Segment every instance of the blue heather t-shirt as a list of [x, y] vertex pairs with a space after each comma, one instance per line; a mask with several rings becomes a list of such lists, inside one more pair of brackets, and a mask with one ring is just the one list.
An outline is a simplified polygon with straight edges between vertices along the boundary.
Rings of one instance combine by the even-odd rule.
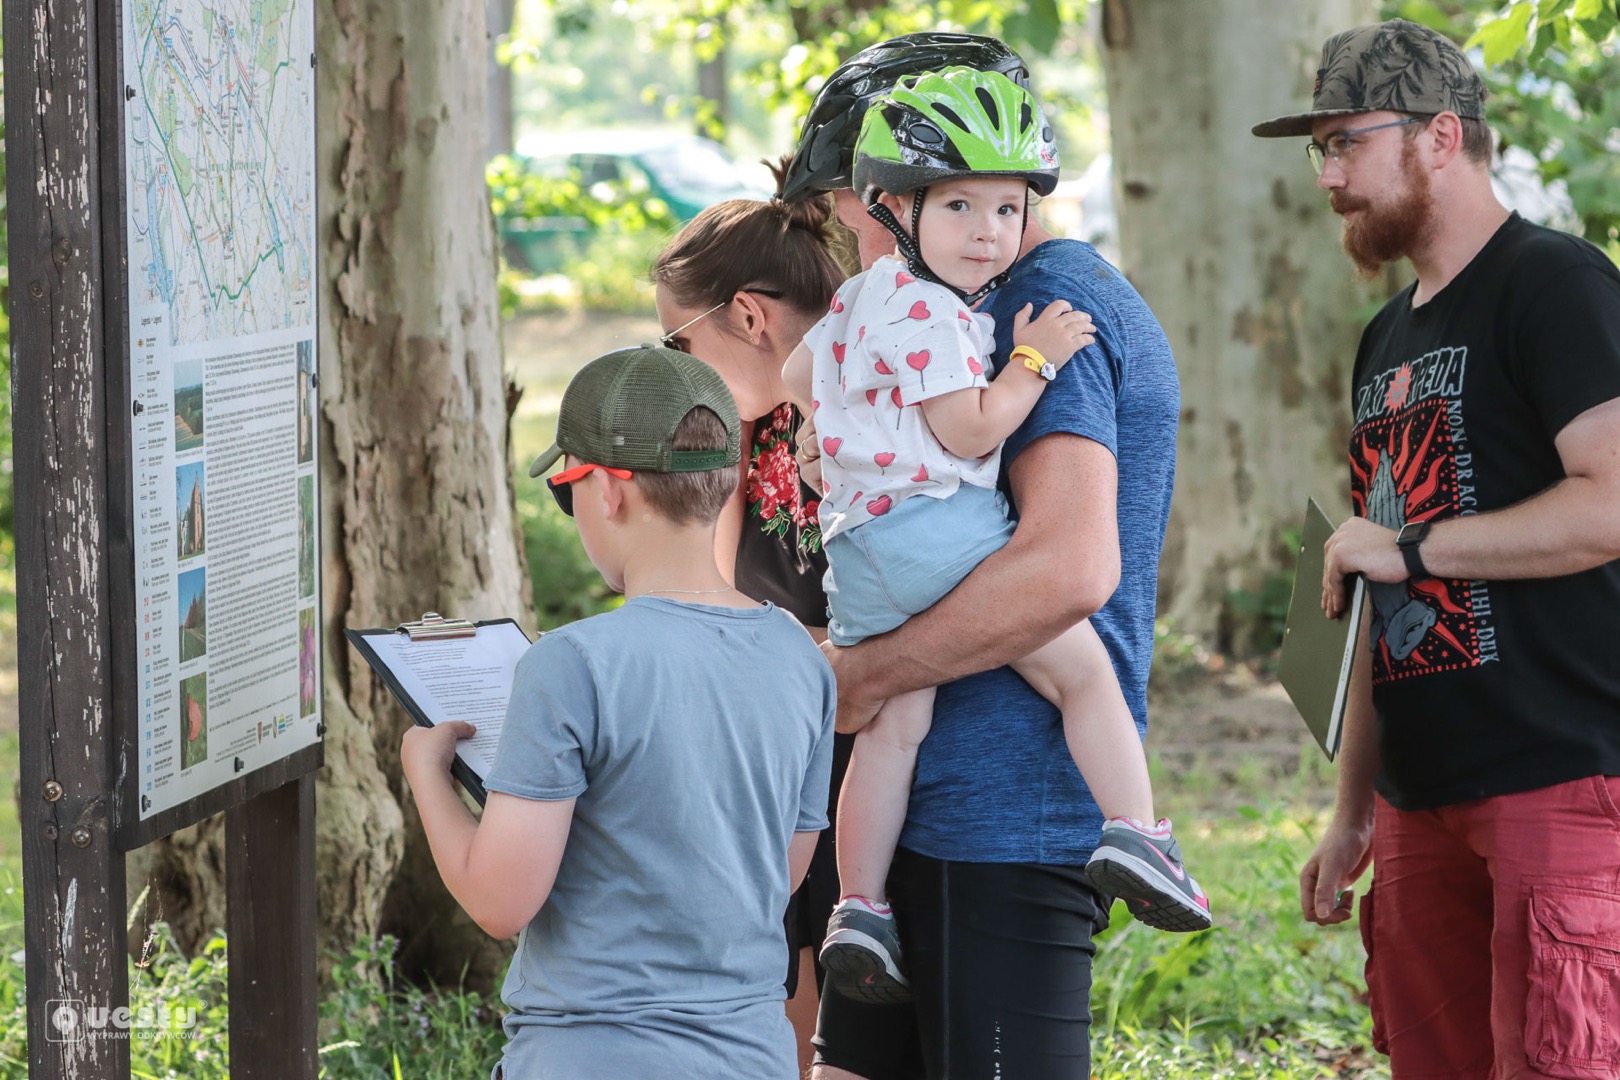
[[[1094, 440], [1113, 452], [1118, 466], [1118, 526], [1122, 560], [1120, 586], [1090, 621], [1107, 649], [1140, 732], [1147, 732], [1146, 689], [1152, 653], [1158, 567], [1172, 494], [1180, 400], [1178, 376], [1167, 339], [1149, 308], [1131, 284], [1087, 243], [1052, 239], [1016, 262], [1006, 285], [991, 295], [983, 307], [997, 322], [995, 365], [999, 372], [1011, 350], [1014, 316], [1029, 301], [1037, 316], [1051, 300], [1064, 299], [1094, 318], [1097, 342], [1076, 354], [1046, 389], [1035, 409], [1004, 446], [1001, 484], [1012, 503], [1006, 472], [1022, 450], [1044, 434], [1071, 433]], [[1059, 712], [1009, 668], [1000, 668], [938, 687], [933, 728], [921, 747], [901, 845], [925, 856], [950, 861], [1084, 864], [1096, 844], [1103, 819], [1065, 744]]]
[[488, 788], [530, 800], [577, 799], [561, 863], [549, 898], [522, 933], [503, 988], [508, 1042], [503, 1060], [507, 1080], [617, 1080], [638, 1076], [736, 1076], [795, 1080], [795, 1041], [782, 1009], [789, 842], [795, 832], [825, 829], [836, 703], [832, 671], [803, 626], [775, 606], [731, 609], [642, 596], [610, 612], [547, 633], [522, 657]]

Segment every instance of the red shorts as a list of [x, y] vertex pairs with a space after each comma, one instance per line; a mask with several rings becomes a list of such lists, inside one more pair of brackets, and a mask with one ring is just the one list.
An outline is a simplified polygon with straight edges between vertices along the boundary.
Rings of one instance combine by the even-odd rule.
[[1421, 812], [1399, 811], [1380, 798], [1375, 809], [1374, 879], [1359, 908], [1376, 1047], [1391, 1056], [1393, 1080], [1614, 1080], [1620, 1070], [1620, 778], [1602, 776]]

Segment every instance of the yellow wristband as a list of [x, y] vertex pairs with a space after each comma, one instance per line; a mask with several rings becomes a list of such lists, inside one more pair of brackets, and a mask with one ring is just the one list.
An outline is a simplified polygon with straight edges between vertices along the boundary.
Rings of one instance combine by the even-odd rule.
[[1026, 368], [1039, 375], [1046, 377], [1043, 370], [1049, 362], [1037, 349], [1027, 345], [1018, 345], [1011, 353], [1009, 359], [1017, 361], [1021, 361]]

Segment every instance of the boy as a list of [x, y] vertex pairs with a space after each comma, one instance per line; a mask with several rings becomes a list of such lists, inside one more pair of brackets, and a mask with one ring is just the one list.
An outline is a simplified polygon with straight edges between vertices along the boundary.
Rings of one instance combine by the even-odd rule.
[[[481, 822], [465, 809], [451, 786], [448, 768], [457, 739], [473, 733], [464, 722], [407, 731], [401, 755], [434, 856], [449, 890], [482, 927], [499, 938], [523, 931], [503, 992], [508, 1043], [496, 1076], [509, 1080], [727, 1076], [791, 1079], [797, 1074], [793, 1038], [782, 1008], [783, 911], [825, 825], [835, 700], [831, 671], [802, 626], [776, 607], [753, 603], [723, 580], [713, 560], [715, 519], [737, 484], [741, 425], [721, 377], [690, 355], [643, 346], [607, 354], [580, 371], [563, 397], [556, 444], [530, 470], [536, 476], [567, 454], [565, 469], [547, 481], [562, 510], [575, 518], [587, 553], [610, 586], [627, 597], [623, 608], [547, 633], [521, 659]], [[774, 704], [767, 723], [757, 706], [757, 682], [768, 673]]]

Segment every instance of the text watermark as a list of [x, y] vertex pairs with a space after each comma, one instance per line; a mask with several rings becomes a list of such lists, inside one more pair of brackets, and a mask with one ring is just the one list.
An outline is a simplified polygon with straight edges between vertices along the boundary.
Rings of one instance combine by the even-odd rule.
[[197, 1037], [198, 1009], [188, 1005], [144, 1005], [133, 1008], [93, 1006], [76, 999], [54, 999], [46, 1002], [47, 1038], [51, 1042], [68, 1043], [93, 1038], [152, 1039]]

